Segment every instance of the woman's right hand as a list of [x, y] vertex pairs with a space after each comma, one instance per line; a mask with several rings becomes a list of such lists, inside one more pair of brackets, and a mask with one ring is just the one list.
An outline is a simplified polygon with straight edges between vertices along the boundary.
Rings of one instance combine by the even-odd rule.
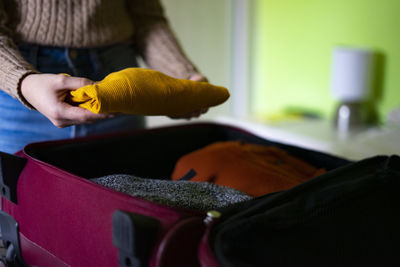
[[57, 74], [30, 74], [23, 79], [21, 85], [21, 92], [25, 99], [36, 109], [45, 116], [56, 126], [61, 128], [77, 124], [82, 124], [91, 123], [103, 119], [112, 117], [112, 114], [95, 114], [86, 109], [71, 105], [65, 102], [70, 90], [75, 90], [86, 85], [93, 84], [94, 82], [88, 79]]

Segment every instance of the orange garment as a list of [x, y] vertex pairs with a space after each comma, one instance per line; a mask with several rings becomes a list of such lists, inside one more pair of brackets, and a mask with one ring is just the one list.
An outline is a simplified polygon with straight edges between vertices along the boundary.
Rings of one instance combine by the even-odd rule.
[[307, 163], [297, 158], [290, 155], [283, 150], [276, 147], [245, 143], [237, 141], [227, 141], [214, 143], [203, 148], [185, 155], [179, 159], [175, 166], [171, 179], [178, 180], [186, 174], [192, 169], [197, 173], [190, 181], [206, 181], [234, 188], [255, 197], [269, 193], [288, 189], [296, 185], [306, 181], [325, 172], [323, 169], [318, 169]]

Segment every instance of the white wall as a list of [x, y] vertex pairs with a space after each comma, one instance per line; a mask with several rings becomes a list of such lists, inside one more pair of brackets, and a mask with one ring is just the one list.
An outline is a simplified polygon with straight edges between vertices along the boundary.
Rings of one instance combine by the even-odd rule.
[[[185, 51], [188, 56], [211, 83], [224, 86], [230, 89], [231, 85], [231, 67], [232, 41], [231, 32], [232, 0], [161, 0], [172, 27]], [[220, 115], [227, 115], [230, 111], [230, 100], [217, 107], [211, 108], [204, 118], [208, 119]], [[148, 124], [150, 127], [164, 124], [185, 122], [185, 120], [171, 120], [165, 117], [160, 117], [148, 117]]]

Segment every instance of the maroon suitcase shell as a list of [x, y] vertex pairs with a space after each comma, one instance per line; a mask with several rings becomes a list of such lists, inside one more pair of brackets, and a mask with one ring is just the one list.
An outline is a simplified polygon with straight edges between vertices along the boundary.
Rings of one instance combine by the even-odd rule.
[[0, 221], [4, 239], [9, 248], [9, 258], [14, 258], [18, 265], [47, 267], [70, 266], [172, 266], [219, 266], [208, 246], [207, 233], [203, 236], [206, 226], [211, 227], [213, 221], [206, 219], [207, 215], [198, 211], [169, 207], [158, 204], [115, 191], [94, 183], [87, 179], [117, 173], [126, 173], [148, 178], [168, 178], [172, 172], [175, 162], [183, 155], [217, 141], [239, 140], [268, 145], [276, 145], [318, 167], [323, 167], [329, 170], [338, 167], [338, 159], [325, 154], [268, 141], [237, 128], [211, 123], [198, 123], [103, 136], [31, 144], [16, 155], [1, 153], [0, 178], [2, 185], [2, 195]]

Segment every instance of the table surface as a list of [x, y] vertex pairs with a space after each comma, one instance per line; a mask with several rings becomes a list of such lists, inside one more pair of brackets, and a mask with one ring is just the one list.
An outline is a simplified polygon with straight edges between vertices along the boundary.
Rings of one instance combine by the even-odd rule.
[[244, 129], [257, 135], [267, 139], [319, 151], [346, 158], [352, 160], [358, 160], [377, 155], [390, 155], [395, 154], [400, 155], [400, 125], [385, 125], [377, 127], [366, 127], [361, 130], [344, 134], [336, 131], [331, 121], [316, 119], [308, 119], [284, 121], [268, 123], [253, 119], [240, 119], [222, 116], [214, 119], [215, 122], [236, 126]]

